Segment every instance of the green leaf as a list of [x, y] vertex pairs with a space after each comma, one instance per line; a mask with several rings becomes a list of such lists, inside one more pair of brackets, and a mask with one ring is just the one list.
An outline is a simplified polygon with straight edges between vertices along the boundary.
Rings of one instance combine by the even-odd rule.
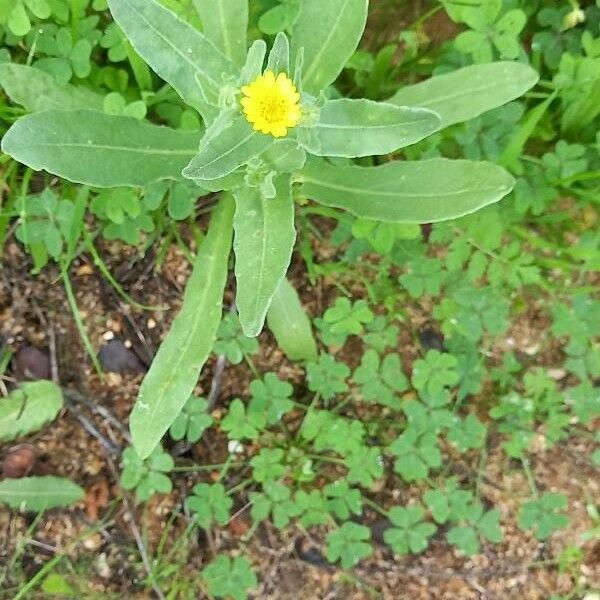
[[196, 80], [196, 73], [200, 74], [203, 80], [218, 89], [222, 88], [225, 78], [235, 79], [237, 72], [235, 65], [204, 35], [154, 0], [109, 0], [109, 6], [114, 19], [126, 34], [135, 50], [159, 76], [172, 85], [186, 103], [202, 111], [205, 101], [202, 91]]
[[327, 536], [327, 545], [326, 554], [327, 558], [331, 563], [340, 559], [342, 568], [349, 569], [356, 565], [363, 559], [371, 555], [373, 551], [370, 541], [371, 535], [369, 528], [352, 522], [345, 522], [340, 528], [330, 532]]
[[245, 405], [241, 400], [236, 398], [230, 403], [227, 414], [221, 423], [221, 428], [228, 433], [228, 438], [233, 440], [256, 439], [259, 433], [259, 430], [263, 429], [266, 423], [266, 416], [256, 412], [253, 413], [247, 410]]
[[204, 35], [226, 56], [235, 64], [240, 67], [244, 64], [247, 52], [248, 0], [193, 0], [202, 21]]
[[208, 233], [197, 255], [193, 271], [187, 284], [182, 307], [142, 383], [139, 395], [130, 418], [130, 426], [135, 447], [142, 458], [147, 457], [158, 444], [193, 392], [201, 369], [210, 354], [221, 318], [222, 300], [227, 274], [228, 261], [231, 248], [232, 226], [234, 203], [230, 196], [224, 194], [212, 217]]
[[393, 550], [397, 554], [419, 553], [425, 550], [429, 543], [428, 538], [435, 533], [437, 527], [432, 523], [423, 521], [424, 511], [422, 507], [418, 505], [404, 507], [393, 507], [389, 512], [389, 518], [394, 526], [384, 531], [384, 540]]
[[388, 102], [401, 106], [416, 106], [429, 109], [440, 115], [441, 119], [440, 129], [474, 118], [485, 112], [503, 105], [519, 97], [536, 84], [539, 78], [537, 72], [527, 65], [515, 62], [498, 62], [494, 63], [472, 65], [447, 74], [436, 76], [425, 81], [400, 89]]
[[67, 479], [51, 476], [43, 477], [32, 477], [17, 479], [6, 479], [0, 482], [0, 502], [15, 510], [30, 512], [40, 512], [48, 509], [68, 506], [83, 499], [85, 491], [79, 486]]
[[204, 568], [201, 573], [210, 594], [216, 596], [223, 598], [231, 598], [234, 600], [245, 600], [249, 590], [257, 587], [257, 580], [249, 561], [245, 556], [238, 556], [232, 559], [225, 555], [221, 554]]
[[364, 29], [368, 11], [368, 0], [301, 0], [299, 13], [294, 25], [291, 43], [292, 65], [297, 61], [299, 51], [303, 48], [304, 56], [302, 87], [305, 92], [316, 94], [333, 83], [356, 49]]
[[246, 164], [253, 158], [268, 148], [274, 141], [273, 137], [254, 131], [244, 116], [238, 116], [231, 123], [216, 136], [209, 130], [201, 141], [199, 151], [183, 171], [183, 177], [198, 181], [218, 179], [231, 173], [236, 169]]
[[51, 75], [39, 69], [15, 63], [5, 63], [0, 65], [0, 84], [12, 101], [23, 106], [30, 113], [44, 110], [59, 109], [64, 110], [87, 109], [102, 110], [103, 100], [101, 96], [84, 87], [80, 87], [72, 85], [59, 85]]
[[302, 194], [324, 205], [347, 210], [355, 216], [390, 222], [427, 223], [457, 218], [500, 200], [512, 190], [514, 180], [511, 175], [501, 168], [491, 163], [437, 158], [421, 161], [396, 161], [378, 167], [336, 166], [320, 161], [312, 161], [297, 175], [302, 184]]
[[294, 407], [294, 403], [290, 399], [293, 393], [293, 388], [290, 383], [280, 380], [275, 373], [267, 373], [263, 380], [257, 379], [251, 382], [250, 386], [250, 390], [252, 397], [250, 404], [250, 411], [263, 413], [268, 424], [275, 424], [280, 422], [283, 415]]
[[237, 287], [236, 302], [242, 327], [246, 336], [255, 337], [261, 332], [272, 299], [289, 266], [296, 237], [294, 225], [294, 202], [291, 194], [290, 177], [283, 175], [275, 180], [276, 194], [275, 198], [266, 198], [260, 188], [244, 187], [234, 191], [236, 206], [234, 221], [235, 238], [234, 245], [236, 259], [235, 270]]
[[278, 344], [290, 360], [315, 360], [317, 356], [317, 348], [311, 327], [311, 323], [302, 306], [297, 292], [287, 279], [283, 278], [273, 296], [267, 315], [268, 325], [276, 339]]
[[396, 354], [388, 354], [382, 361], [375, 350], [368, 349], [362, 357], [360, 366], [354, 372], [353, 379], [360, 387], [362, 397], [366, 400], [378, 403], [391, 408], [400, 408], [400, 401], [397, 394], [407, 389], [407, 381], [402, 371], [400, 357]]
[[362, 99], [337, 99], [326, 102], [321, 110], [318, 122], [307, 131], [306, 140], [303, 145], [308, 152], [319, 156], [358, 157], [387, 154], [421, 140], [439, 129], [440, 120], [437, 114], [425, 109], [401, 107], [391, 104]]
[[159, 179], [180, 179], [181, 171], [197, 151], [198, 137], [197, 132], [184, 132], [141, 122], [134, 118], [110, 116], [99, 112], [86, 110], [66, 111], [52, 110], [29, 115], [19, 120], [11, 127], [2, 140], [2, 150], [18, 161], [36, 170], [44, 170], [74, 182], [99, 187], [142, 186]]
[[195, 443], [200, 440], [205, 430], [213, 424], [213, 417], [207, 412], [208, 404], [206, 399], [192, 396], [185, 405], [182, 411], [177, 417], [169, 429], [169, 433], [174, 440], [181, 440], [185, 438], [189, 443]]
[[195, 520], [202, 528], [208, 529], [214, 521], [220, 525], [226, 525], [230, 517], [230, 510], [233, 505], [233, 499], [228, 496], [223, 485], [219, 483], [212, 484], [200, 483], [193, 487], [193, 495], [188, 496], [186, 500], [186, 505], [194, 515]]
[[20, 436], [26, 435], [41, 428], [44, 424], [54, 419], [62, 407], [63, 403], [62, 391], [57, 385], [50, 381], [41, 380], [32, 382], [23, 383], [19, 388], [13, 391], [5, 398], [0, 398], [0, 440], [5, 441], [14, 439]]
[[537, 540], [544, 540], [552, 535], [555, 532], [568, 526], [569, 518], [563, 512], [568, 506], [568, 500], [564, 495], [556, 493], [546, 492], [539, 498], [525, 503], [521, 508], [518, 517], [518, 523], [520, 528], [525, 530], [532, 529]]
[[213, 352], [218, 355], [224, 355], [231, 364], [237, 364], [241, 363], [245, 356], [249, 356], [257, 353], [259, 349], [259, 344], [256, 339], [247, 337], [243, 332], [237, 315], [228, 312], [223, 318], [217, 332], [217, 340], [213, 347]]
[[447, 538], [450, 543], [454, 545], [466, 555], [471, 556], [478, 553], [480, 548], [480, 544], [477, 533], [474, 527], [470, 526], [456, 526], [448, 531]]
[[290, 52], [289, 41], [285, 33], [279, 32], [275, 38], [272, 48], [269, 54], [267, 65], [267, 70], [272, 70], [275, 74], [284, 73], [288, 74], [290, 67]]
[[321, 395], [326, 400], [334, 398], [336, 394], [346, 392], [348, 388], [346, 380], [350, 374], [350, 370], [346, 364], [342, 362], [337, 362], [333, 356], [329, 354], [324, 354], [319, 357], [318, 362], [314, 362], [308, 363], [306, 368], [308, 384], [310, 390]]

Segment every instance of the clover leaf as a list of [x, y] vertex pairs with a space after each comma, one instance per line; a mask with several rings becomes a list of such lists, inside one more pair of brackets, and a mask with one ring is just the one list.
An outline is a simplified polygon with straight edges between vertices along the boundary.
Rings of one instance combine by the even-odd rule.
[[275, 373], [267, 373], [263, 380], [258, 379], [251, 382], [250, 387], [250, 392], [252, 396], [249, 407], [250, 412], [258, 412], [264, 414], [268, 424], [274, 424], [279, 422], [284, 414], [293, 408], [294, 404], [290, 399], [293, 393], [293, 387], [287, 382], [280, 380]]
[[247, 411], [243, 402], [239, 399], [234, 399], [229, 406], [228, 413], [221, 423], [221, 428], [227, 432], [229, 439], [237, 440], [250, 439], [255, 439], [259, 436], [259, 431], [263, 429], [266, 423], [263, 415]]
[[340, 528], [330, 532], [327, 536], [327, 545], [326, 554], [327, 558], [331, 563], [340, 560], [343, 569], [349, 569], [357, 564], [363, 559], [371, 555], [373, 551], [370, 541], [371, 537], [371, 532], [369, 528], [352, 522], [345, 522]]
[[259, 348], [258, 339], [246, 337], [243, 332], [237, 315], [228, 312], [223, 318], [217, 332], [217, 339], [213, 347], [213, 353], [220, 355], [224, 355], [230, 363], [237, 364], [241, 363], [244, 357], [250, 355], [255, 354]]
[[539, 540], [544, 540], [551, 536], [555, 531], [565, 528], [569, 522], [568, 517], [562, 513], [568, 506], [567, 498], [561, 494], [546, 492], [539, 498], [525, 503], [521, 508], [518, 517], [518, 523], [520, 528], [524, 530], [532, 530], [535, 536]]
[[245, 556], [237, 556], [232, 559], [226, 555], [220, 554], [201, 571], [204, 580], [208, 588], [209, 593], [214, 596], [224, 598], [233, 598], [233, 600], [246, 600], [249, 591], [257, 586], [257, 579], [249, 561]]
[[219, 483], [212, 484], [200, 483], [193, 487], [193, 495], [187, 497], [186, 504], [189, 509], [194, 515], [195, 520], [203, 529], [208, 529], [213, 522], [224, 526], [229, 521], [230, 515], [230, 510], [233, 505], [233, 500], [227, 494], [223, 485]]
[[207, 412], [208, 403], [206, 399], [194, 396], [191, 396], [169, 429], [170, 436], [175, 440], [181, 440], [185, 438], [189, 443], [196, 443], [202, 436], [205, 430], [212, 425], [213, 419]]
[[355, 371], [353, 375], [353, 380], [360, 385], [362, 397], [366, 400], [373, 401], [392, 408], [400, 408], [400, 400], [394, 395], [407, 389], [408, 384], [401, 367], [400, 358], [397, 354], [389, 354], [381, 360], [375, 350], [368, 349], [362, 357], [361, 364]]
[[424, 521], [424, 511], [422, 507], [418, 505], [402, 507], [394, 507], [389, 512], [389, 517], [393, 526], [384, 532], [384, 540], [393, 550], [397, 554], [419, 553], [426, 549], [428, 545], [428, 538], [436, 532], [437, 528], [433, 523]]
[[317, 361], [308, 363], [306, 369], [309, 389], [314, 392], [320, 394], [323, 399], [328, 400], [332, 399], [338, 394], [348, 391], [348, 387], [346, 380], [350, 374], [350, 369], [343, 363], [337, 362], [333, 356], [329, 354], [322, 354]]
[[427, 477], [431, 468], [439, 467], [441, 463], [441, 454], [437, 445], [437, 439], [436, 435], [427, 431], [421, 432], [417, 427], [409, 426], [388, 448], [397, 457], [394, 467], [395, 471], [403, 477], [407, 482], [423, 479]]
[[120, 482], [124, 489], [131, 490], [135, 489], [135, 496], [138, 501], [146, 501], [156, 493], [169, 493], [172, 489], [172, 482], [166, 474], [174, 468], [174, 459], [159, 446], [154, 451], [147, 459], [141, 459], [134, 448], [126, 448], [122, 455], [122, 464], [123, 470], [120, 478]]

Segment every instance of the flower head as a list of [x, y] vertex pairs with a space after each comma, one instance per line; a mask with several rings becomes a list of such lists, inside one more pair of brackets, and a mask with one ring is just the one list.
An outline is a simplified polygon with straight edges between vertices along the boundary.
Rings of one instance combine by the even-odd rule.
[[252, 124], [254, 129], [265, 134], [270, 134], [277, 138], [286, 136], [289, 128], [295, 127], [299, 122], [301, 115], [299, 102], [300, 96], [290, 78], [285, 73], [281, 73], [276, 76], [272, 71], [266, 71], [263, 75], [259, 75], [251, 84], [242, 87], [242, 92], [244, 96], [240, 101], [247, 120]]

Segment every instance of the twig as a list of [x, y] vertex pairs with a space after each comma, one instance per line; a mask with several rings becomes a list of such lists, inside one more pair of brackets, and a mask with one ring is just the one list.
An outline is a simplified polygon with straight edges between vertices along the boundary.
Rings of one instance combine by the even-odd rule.
[[59, 373], [58, 368], [57, 353], [56, 338], [54, 326], [51, 323], [47, 329], [48, 333], [49, 347], [50, 353], [50, 359], [51, 373], [52, 381], [57, 385], [59, 385]]
[[92, 411], [103, 417], [118, 429], [121, 434], [130, 445], [132, 441], [128, 430], [110, 411], [98, 402], [94, 402], [86, 398], [77, 391], [64, 389], [63, 392], [66, 397], [75, 402], [81, 403]]
[[227, 361], [225, 355], [219, 355], [217, 358], [210, 390], [207, 400], [208, 404], [207, 410], [210, 411], [216, 402], [220, 389], [222, 378]]
[[116, 455], [120, 455], [121, 451], [120, 447], [97, 430], [93, 423], [89, 419], [83, 415], [79, 409], [75, 406], [73, 402], [67, 399], [66, 405], [68, 410], [76, 417], [87, 432], [91, 435], [111, 454]]
[[[134, 513], [125, 491], [122, 498], [125, 509], [129, 516], [130, 527], [146, 572], [150, 580], [150, 583], [159, 600], [167, 600], [160, 587], [153, 580], [154, 576], [152, 566], [149, 559], [148, 554], [139, 529], [136, 522]], [[118, 473], [113, 461], [109, 458], [108, 463], [114, 477], [118, 482], [119, 478]]]

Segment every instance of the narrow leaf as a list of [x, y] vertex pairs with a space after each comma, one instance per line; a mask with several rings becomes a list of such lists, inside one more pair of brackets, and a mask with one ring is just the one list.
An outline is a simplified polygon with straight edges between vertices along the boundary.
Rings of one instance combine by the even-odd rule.
[[63, 397], [60, 388], [51, 381], [41, 380], [32, 382], [23, 383], [19, 388], [13, 391], [5, 398], [0, 398], [0, 441], [12, 440], [38, 430], [46, 423], [54, 419], [62, 407], [63, 403]]
[[378, 167], [334, 166], [323, 161], [312, 161], [299, 173], [299, 180], [303, 182], [302, 192], [304, 196], [325, 205], [344, 209], [359, 217], [390, 222], [425, 223], [441, 221], [456, 218], [475, 211], [487, 205], [498, 201], [512, 190], [515, 181], [504, 169], [490, 163], [436, 158], [422, 161], [394, 161]]
[[240, 67], [245, 63], [247, 49], [247, 32], [249, 15], [248, 0], [193, 0], [203, 24], [204, 35], [226, 56], [234, 63]]
[[172, 85], [184, 101], [202, 112], [203, 104], [202, 94], [195, 77], [196, 73], [201, 73], [203, 78], [218, 88], [222, 86], [224, 79], [237, 77], [237, 70], [234, 64], [204, 35], [154, 0], [109, 0], [108, 4], [114, 19], [126, 34], [135, 50], [159, 76]]
[[290, 50], [289, 41], [285, 33], [281, 32], [277, 34], [268, 58], [267, 69], [272, 71], [276, 74], [283, 73], [289, 74], [290, 60]]
[[368, 0], [301, 0], [299, 14], [294, 26], [291, 44], [292, 64], [294, 64], [302, 47], [304, 53], [303, 74], [302, 78], [304, 91], [315, 95], [334, 82], [345, 65], [356, 49], [365, 27], [368, 10]]
[[273, 137], [254, 131], [251, 126], [243, 116], [239, 116], [233, 120], [229, 126], [221, 130], [219, 134], [215, 135], [209, 130], [201, 142], [199, 151], [183, 171], [183, 177], [195, 180], [211, 180], [226, 176], [268, 148], [274, 141]]
[[11, 509], [27, 512], [40, 512], [48, 509], [68, 506], [83, 499], [84, 491], [81, 487], [67, 479], [51, 476], [32, 477], [17, 479], [6, 479], [0, 482], [0, 503], [7, 504]]
[[519, 97], [536, 84], [539, 78], [538, 73], [529, 66], [514, 62], [498, 62], [494, 63], [472, 65], [447, 74], [436, 76], [422, 82], [400, 89], [388, 102], [401, 106], [417, 106], [429, 109], [439, 114], [442, 121], [439, 129], [474, 118], [485, 112], [503, 105]]
[[302, 306], [297, 292], [285, 277], [280, 283], [273, 297], [267, 316], [268, 326], [275, 337], [279, 346], [291, 360], [316, 360], [318, 352], [316, 343], [312, 333], [310, 321]]
[[236, 257], [235, 270], [237, 286], [236, 302], [242, 327], [246, 336], [251, 337], [257, 336], [262, 330], [268, 308], [279, 284], [284, 277], [290, 262], [296, 236], [294, 225], [294, 207], [289, 176], [280, 176], [275, 182], [276, 196], [272, 198], [265, 198], [260, 188], [243, 187], [234, 192], [236, 203], [234, 223], [235, 234], [234, 247]]
[[187, 284], [182, 307], [142, 383], [139, 395], [130, 418], [130, 425], [134, 446], [142, 459], [150, 455], [192, 394], [202, 368], [211, 351], [222, 314], [222, 298], [226, 281], [231, 244], [234, 201], [229, 195], [223, 195], [213, 214], [208, 233], [197, 255], [193, 271]]
[[145, 123], [129, 117], [119, 117], [88, 110], [71, 111], [46, 111], [26, 116], [15, 123], [2, 139], [2, 150], [18, 161], [36, 170], [44, 170], [74, 182], [99, 187], [142, 186], [159, 179], [181, 179], [181, 171], [198, 150], [198, 132], [184, 132]]
[[0, 64], [0, 85], [13, 102], [21, 105], [29, 112], [34, 112], [53, 109], [72, 110], [82, 108], [88, 108], [101, 111], [103, 106], [103, 97], [84, 87], [58, 84], [53, 76], [37, 68], [13, 63]]
[[339, 99], [326, 102], [321, 111], [319, 120], [315, 127], [311, 129], [304, 146], [307, 151], [318, 156], [359, 157], [386, 154], [419, 141], [439, 129], [440, 119], [438, 115], [426, 109], [401, 107], [390, 104], [365, 100]]

